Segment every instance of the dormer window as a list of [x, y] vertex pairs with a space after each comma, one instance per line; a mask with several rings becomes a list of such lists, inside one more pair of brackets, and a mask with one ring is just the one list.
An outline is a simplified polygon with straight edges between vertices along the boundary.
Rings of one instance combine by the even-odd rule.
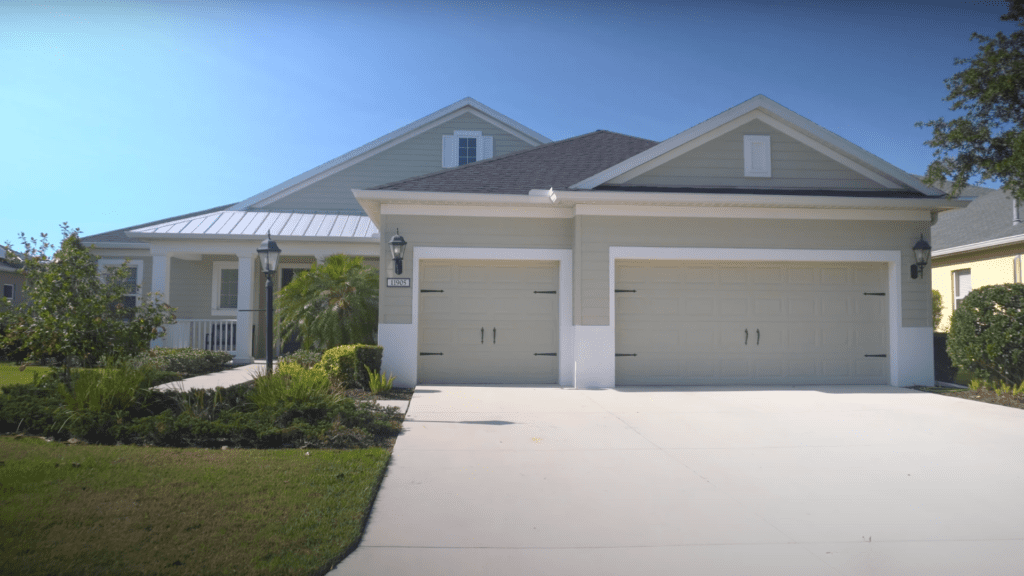
[[483, 136], [482, 131], [468, 131], [456, 130], [452, 135], [443, 135], [442, 166], [446, 168], [459, 166], [491, 158], [493, 154], [493, 136]]

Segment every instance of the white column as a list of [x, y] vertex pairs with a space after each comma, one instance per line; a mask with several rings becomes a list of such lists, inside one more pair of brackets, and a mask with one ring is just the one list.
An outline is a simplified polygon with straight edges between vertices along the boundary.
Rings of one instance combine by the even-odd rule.
[[[152, 258], [152, 279], [151, 292], [160, 293], [159, 301], [165, 303], [170, 304], [170, 264], [171, 258], [170, 254], [160, 253], [153, 253]], [[169, 339], [166, 337], [156, 339], [151, 342], [151, 346], [166, 346]], [[138, 280], [141, 285], [143, 279], [140, 277]], [[167, 327], [168, 331], [173, 328]]]
[[238, 311], [236, 315], [236, 363], [251, 363], [253, 359], [253, 343], [252, 339], [253, 327], [253, 313], [249, 311], [254, 308], [253, 290], [254, 282], [254, 266], [255, 254], [251, 253], [238, 254]]

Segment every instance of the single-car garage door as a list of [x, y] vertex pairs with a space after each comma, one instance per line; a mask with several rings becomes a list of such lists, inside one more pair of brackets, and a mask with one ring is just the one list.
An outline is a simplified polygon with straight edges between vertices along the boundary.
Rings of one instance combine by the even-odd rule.
[[675, 385], [889, 384], [887, 271], [885, 264], [857, 263], [643, 261], [619, 261], [616, 266], [616, 385]]
[[558, 262], [486, 261], [421, 261], [420, 270], [418, 379], [420, 383], [493, 384], [558, 384]]

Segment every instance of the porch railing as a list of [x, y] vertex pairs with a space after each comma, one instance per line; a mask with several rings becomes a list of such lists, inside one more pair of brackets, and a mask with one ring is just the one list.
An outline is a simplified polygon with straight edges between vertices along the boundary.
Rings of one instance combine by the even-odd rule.
[[189, 348], [227, 352], [233, 355], [237, 354], [237, 319], [177, 319], [175, 324], [167, 326], [165, 341], [168, 348]]

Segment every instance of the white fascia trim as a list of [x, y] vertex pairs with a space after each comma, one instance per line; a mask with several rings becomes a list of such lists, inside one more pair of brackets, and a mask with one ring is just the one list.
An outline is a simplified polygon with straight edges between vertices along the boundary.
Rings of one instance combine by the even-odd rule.
[[[246, 241], [204, 243], [183, 241], [173, 242], [162, 242], [154, 247], [153, 254], [179, 257], [192, 254], [217, 256], [249, 254], [255, 257], [259, 243], [250, 239]], [[309, 242], [308, 239], [296, 240], [279, 239], [274, 237], [284, 256], [311, 256], [322, 253], [328, 248], [333, 247], [321, 242]], [[360, 243], [352, 242], [334, 244], [335, 250], [328, 250], [331, 254], [366, 255], [377, 256], [380, 252], [380, 238], [373, 238]]]
[[888, 276], [890, 385], [899, 386], [900, 349], [898, 345], [902, 320], [902, 294], [900, 265], [901, 253], [897, 250], [835, 250], [700, 248], [686, 247], [677, 248], [663, 247], [622, 247], [614, 246], [609, 248], [609, 314], [611, 333], [615, 332], [616, 313], [615, 306], [615, 273], [617, 260], [691, 260], [714, 261], [782, 261], [805, 262], [874, 262], [887, 264]]
[[[559, 261], [559, 284], [558, 289], [559, 309], [559, 385], [564, 387], [573, 386], [573, 327], [572, 322], [573, 306], [572, 299], [573, 289], [572, 250], [566, 249], [471, 248], [451, 247], [418, 247], [414, 249], [412, 283], [412, 325], [418, 333], [419, 320], [418, 316], [420, 264], [424, 260], [496, 260]], [[402, 363], [406, 366], [405, 373], [411, 373], [416, 379], [416, 365], [418, 358], [418, 338], [417, 347], [404, 351]]]
[[940, 191], [925, 185], [916, 178], [885, 161], [784, 107], [763, 95], [758, 95], [639, 154], [569, 187], [573, 189], [590, 189], [606, 183], [620, 175], [675, 149], [755, 110], [760, 109], [779, 118], [828, 146], [852, 157], [869, 167], [902, 183], [915, 190], [931, 196], [942, 195]]
[[932, 251], [932, 258], [974, 251], [1018, 243], [1024, 243], [1024, 233], [1012, 236], [990, 240], [959, 246], [937, 250]]
[[[146, 233], [132, 232], [131, 237], [147, 238], [154, 241], [167, 240], [182, 240], [251, 241], [261, 242], [266, 236], [254, 235], [231, 235], [194, 233], [190, 234], [170, 233]], [[318, 243], [340, 243], [344, 244], [357, 243], [374, 243], [379, 240], [379, 236], [354, 238], [350, 237], [306, 236], [282, 236], [274, 235], [273, 239], [277, 242], [283, 241], [292, 241]]]
[[726, 218], [749, 219], [787, 219], [838, 220], [931, 221], [931, 212], [927, 210], [867, 209], [838, 208], [834, 209], [808, 208], [734, 207], [682, 206], [634, 206], [577, 204], [574, 211], [575, 215], [590, 216], [666, 217], [679, 218]]
[[[135, 250], [149, 250], [151, 246], [147, 243], [108, 242], [94, 242], [87, 244], [87, 247], [99, 249], [113, 249], [124, 250], [128, 249]], [[136, 237], [130, 233], [126, 233], [131, 237]]]
[[596, 191], [580, 190], [556, 191], [560, 204], [604, 204], [716, 206], [827, 208], [923, 209], [940, 211], [965, 207], [968, 202], [941, 197], [925, 198], [897, 198], [756, 194], [736, 194], [652, 192]]
[[419, 134], [448, 120], [450, 116], [466, 111], [503, 129], [518, 133], [516, 135], [528, 141], [533, 141], [534, 145], [552, 142], [548, 138], [478, 102], [474, 98], [467, 97], [336, 158], [307, 171], [265, 191], [233, 205], [229, 210], [242, 210], [252, 207], [259, 207], [276, 201], [308, 185], [318, 181]]
[[484, 206], [385, 204], [380, 207], [380, 214], [387, 215], [450, 216], [492, 217], [513, 218], [570, 218], [574, 216], [572, 208], [555, 208], [539, 206]]

